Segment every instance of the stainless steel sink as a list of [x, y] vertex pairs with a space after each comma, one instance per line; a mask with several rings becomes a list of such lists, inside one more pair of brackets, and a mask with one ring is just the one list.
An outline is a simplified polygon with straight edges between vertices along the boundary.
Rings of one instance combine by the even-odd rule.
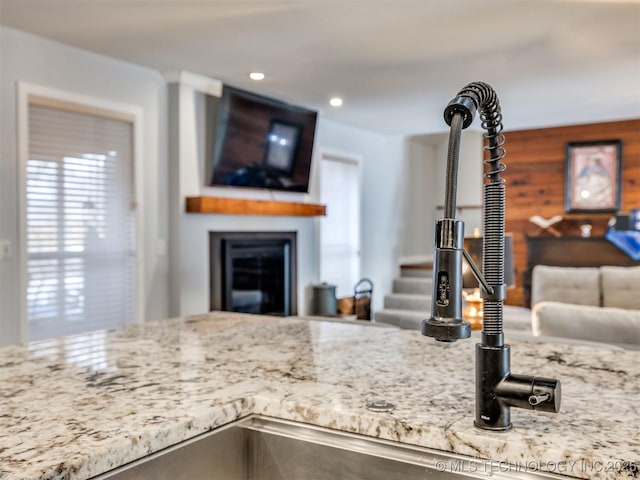
[[476, 478], [481, 479], [558, 479], [567, 477], [541, 472], [506, 470], [502, 463], [498, 468], [488, 468], [488, 463], [468, 457], [417, 447], [296, 423], [257, 416], [252, 416], [195, 438], [104, 474], [96, 478], [102, 480], [305, 480], [394, 480], [431, 479], [440, 480]]

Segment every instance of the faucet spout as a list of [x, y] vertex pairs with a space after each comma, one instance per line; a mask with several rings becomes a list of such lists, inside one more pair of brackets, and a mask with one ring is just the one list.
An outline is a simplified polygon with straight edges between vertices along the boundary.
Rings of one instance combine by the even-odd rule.
[[444, 218], [436, 222], [434, 244], [435, 249], [434, 260], [434, 274], [432, 302], [432, 314], [429, 320], [422, 321], [422, 334], [443, 342], [453, 342], [459, 339], [469, 338], [471, 333], [470, 324], [462, 320], [462, 267], [464, 232], [464, 222], [455, 219], [455, 211], [460, 140], [461, 132], [467, 120], [463, 112], [454, 112], [450, 120], [451, 129], [447, 159], [447, 172], [446, 177]]
[[449, 144], [445, 190], [444, 218], [437, 221], [435, 226], [432, 309], [430, 318], [422, 322], [422, 333], [437, 340], [450, 342], [470, 337], [470, 327], [461, 317], [462, 270], [464, 223], [455, 219], [459, 147], [461, 131], [472, 123], [476, 113], [479, 112], [485, 132], [485, 151], [489, 153], [485, 162], [484, 207], [483, 272], [473, 270], [482, 286], [484, 318], [480, 344], [476, 344], [476, 411], [475, 426], [490, 430], [505, 431], [511, 429], [510, 408], [515, 407], [548, 412], [559, 412], [561, 393], [560, 382], [555, 379], [510, 374], [510, 346], [504, 344], [503, 320], [503, 302], [506, 297], [504, 274], [505, 186], [500, 174], [507, 168], [501, 161], [505, 155], [502, 116], [498, 98], [492, 87], [483, 82], [475, 82], [464, 87], [445, 109], [444, 116], [451, 129]]

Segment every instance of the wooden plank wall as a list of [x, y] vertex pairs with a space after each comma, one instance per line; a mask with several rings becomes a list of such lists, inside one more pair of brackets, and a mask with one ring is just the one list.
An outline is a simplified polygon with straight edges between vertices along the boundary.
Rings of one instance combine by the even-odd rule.
[[598, 214], [570, 214], [565, 212], [565, 166], [566, 144], [570, 142], [592, 141], [618, 139], [622, 140], [622, 187], [621, 210], [626, 211], [640, 207], [640, 119], [632, 120], [551, 128], [505, 132], [507, 154], [505, 161], [507, 168], [504, 174], [506, 182], [506, 231], [513, 234], [517, 287], [508, 290], [507, 304], [524, 305], [522, 275], [526, 268], [526, 236], [540, 235], [540, 228], [529, 222], [529, 217], [536, 214], [546, 218], [561, 214], [565, 220], [554, 226], [565, 236], [580, 236], [579, 226], [588, 220], [593, 225], [592, 236], [603, 236], [612, 213]]

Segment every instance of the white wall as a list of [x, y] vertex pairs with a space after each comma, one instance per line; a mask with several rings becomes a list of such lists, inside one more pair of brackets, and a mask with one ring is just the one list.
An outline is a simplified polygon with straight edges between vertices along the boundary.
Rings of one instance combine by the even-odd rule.
[[406, 201], [405, 220], [406, 226], [402, 244], [402, 249], [400, 263], [408, 263], [426, 261], [432, 257], [433, 249], [433, 224], [437, 200], [436, 193], [436, 184], [442, 180], [434, 173], [437, 160], [436, 148], [419, 137], [410, 137], [406, 139], [407, 160], [404, 175]]
[[145, 268], [143, 273], [146, 318], [162, 318], [168, 315], [168, 259], [164, 251], [168, 236], [167, 161], [166, 131], [167, 127], [167, 103], [165, 81], [158, 72], [57, 43], [19, 31], [0, 26], [0, 112], [1, 118], [0, 141], [0, 239], [9, 239], [13, 249], [12, 259], [0, 261], [0, 345], [19, 341], [19, 299], [22, 294], [19, 290], [19, 283], [18, 192], [17, 117], [16, 107], [17, 83], [21, 81], [102, 99], [142, 107], [144, 116], [144, 189], [142, 193], [144, 205], [144, 260]]
[[[406, 137], [406, 158], [403, 185], [405, 185], [406, 205], [404, 216], [405, 227], [403, 231], [401, 257], [400, 262], [417, 262], [431, 259], [433, 254], [433, 227], [436, 220], [443, 217], [444, 212], [443, 208], [445, 191], [446, 167], [449, 133], [428, 134]], [[482, 192], [483, 176], [482, 149], [483, 141], [482, 132], [471, 130], [465, 130], [462, 135], [459, 160], [457, 190], [457, 206], [461, 207], [456, 212], [456, 217], [464, 221], [466, 235], [472, 235], [475, 228], [482, 228]]]
[[[359, 156], [363, 159], [362, 164], [361, 270], [362, 276], [372, 280], [374, 287], [372, 307], [374, 311], [382, 308], [384, 294], [391, 292], [392, 281], [398, 272], [398, 262], [406, 232], [406, 163], [405, 143], [402, 137], [386, 136], [339, 124], [321, 118], [316, 139], [316, 146]], [[316, 185], [312, 183], [312, 193]]]
[[[463, 130], [460, 145], [457, 186], [456, 204], [459, 208], [456, 212], [456, 218], [465, 221], [465, 236], [472, 236], [474, 228], [482, 228], [483, 178], [484, 165], [483, 160], [483, 134], [480, 130]], [[435, 186], [435, 204], [440, 206], [444, 204], [445, 193], [446, 165], [449, 135], [445, 134], [424, 136], [436, 147], [436, 156], [433, 174], [437, 180]], [[438, 209], [434, 220], [443, 217], [443, 209]]]

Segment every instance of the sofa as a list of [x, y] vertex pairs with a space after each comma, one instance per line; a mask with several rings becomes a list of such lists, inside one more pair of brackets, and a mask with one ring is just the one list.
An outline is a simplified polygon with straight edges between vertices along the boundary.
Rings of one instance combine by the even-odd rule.
[[551, 336], [609, 343], [631, 348], [640, 348], [640, 266], [628, 267], [609, 266], [595, 267], [559, 267], [539, 265], [533, 269], [531, 297], [532, 313], [531, 323], [533, 336]]

